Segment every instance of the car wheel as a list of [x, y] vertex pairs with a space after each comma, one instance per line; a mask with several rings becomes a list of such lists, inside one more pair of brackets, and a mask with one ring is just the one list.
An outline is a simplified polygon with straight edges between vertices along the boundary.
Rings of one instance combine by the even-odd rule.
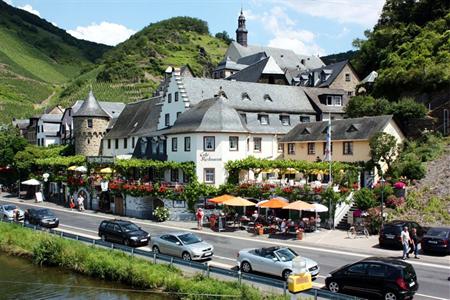
[[154, 246], [153, 245], [152, 250], [154, 253], [159, 254], [160, 252], [159, 247], [158, 246]]
[[391, 291], [387, 291], [386, 293], [385, 291], [384, 298], [386, 300], [397, 300], [398, 298], [395, 292]]
[[327, 286], [330, 291], [334, 293], [338, 293], [340, 291], [340, 287], [338, 283], [334, 281], [332, 281], [327, 285], [329, 286]]
[[291, 275], [292, 271], [290, 270], [284, 270], [282, 274], [282, 278], [287, 281], [288, 277]]
[[191, 255], [187, 252], [183, 252], [182, 257], [183, 260], [187, 261], [191, 261]]
[[245, 261], [241, 264], [241, 270], [246, 273], [248, 273], [252, 271], [252, 267], [251, 267], [250, 263], [249, 263]]

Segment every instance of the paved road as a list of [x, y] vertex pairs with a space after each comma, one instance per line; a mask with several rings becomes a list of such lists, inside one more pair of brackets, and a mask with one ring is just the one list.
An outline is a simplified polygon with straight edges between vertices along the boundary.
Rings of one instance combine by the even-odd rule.
[[[288, 245], [300, 254], [315, 260], [318, 262], [321, 269], [321, 274], [314, 284], [317, 287], [323, 286], [325, 276], [331, 271], [343, 265], [359, 260], [367, 255], [359, 253], [355, 253], [339, 250], [339, 244], [335, 249], [331, 249], [316, 247], [314, 250], [309, 247], [300, 246], [288, 241], [262, 241], [240, 236], [232, 236], [211, 232], [199, 232], [194, 228], [190, 228], [204, 239], [214, 245], [215, 249], [215, 254], [211, 263], [219, 266], [231, 268], [235, 266], [235, 260], [237, 252], [241, 249], [248, 247], [259, 247], [268, 246], [276, 244], [283, 245]], [[434, 299], [439, 300], [450, 299], [450, 283], [447, 279], [450, 274], [450, 257], [446, 259], [440, 259], [438, 263], [433, 263], [418, 261], [412, 261], [417, 274], [420, 286], [415, 299]], [[60, 219], [60, 228], [69, 231], [79, 233], [96, 237], [99, 224], [104, 218], [115, 218], [112, 216], [101, 214], [72, 212], [65, 209], [55, 208], [55, 212]], [[171, 227], [164, 224], [166, 223], [153, 223], [150, 221], [133, 219], [134, 222], [153, 235], [175, 230], [179, 231], [181, 228]], [[21, 208], [27, 208], [37, 205], [33, 203], [26, 204], [21, 202]], [[15, 200], [0, 199], [0, 203], [11, 201], [16, 202]]]

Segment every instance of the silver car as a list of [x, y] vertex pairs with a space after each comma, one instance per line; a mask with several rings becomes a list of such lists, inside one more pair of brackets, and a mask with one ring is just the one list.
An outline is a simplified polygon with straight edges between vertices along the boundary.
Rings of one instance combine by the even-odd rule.
[[152, 238], [150, 242], [151, 244], [151, 248], [153, 252], [160, 253], [183, 258], [185, 260], [203, 260], [212, 257], [214, 250], [213, 246], [205, 242], [199, 237], [192, 233], [188, 232], [181, 232], [177, 233], [173, 233], [163, 234], [159, 236]]
[[11, 220], [16, 220], [16, 216], [17, 210], [19, 213], [18, 220], [23, 220], [24, 218], [24, 211], [15, 205], [11, 204], [6, 204], [8, 205], [1, 205], [0, 208], [0, 217], [4, 219], [4, 220], [8, 220], [13, 221]]
[[[267, 248], [250, 248], [239, 251], [237, 261], [238, 267], [244, 272], [249, 272], [254, 271], [279, 276], [286, 280], [292, 272], [292, 260], [299, 255], [291, 249], [286, 247], [269, 247]], [[313, 260], [304, 257], [306, 267], [311, 274], [312, 277], [316, 277], [319, 273], [320, 269], [317, 263]]]

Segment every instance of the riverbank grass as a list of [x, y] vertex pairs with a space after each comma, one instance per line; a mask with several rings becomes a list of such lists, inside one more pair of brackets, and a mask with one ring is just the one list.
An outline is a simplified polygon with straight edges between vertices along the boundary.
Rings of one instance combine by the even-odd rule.
[[[60, 267], [93, 277], [122, 283], [141, 289], [156, 289], [172, 293], [182, 299], [222, 299], [221, 295], [236, 299], [261, 300], [259, 299], [275, 300], [288, 299], [280, 295], [269, 295], [255, 288], [245, 284], [240, 285], [236, 282], [220, 281], [216, 279], [196, 275], [192, 277], [186, 277], [179, 269], [163, 264], [154, 264], [141, 258], [130, 256], [126, 253], [115, 250], [109, 250], [87, 245], [77, 241], [68, 240], [42, 232], [24, 228], [19, 225], [0, 222], [0, 251], [10, 255], [27, 257], [35, 263], [40, 265]], [[199, 296], [204, 294], [218, 296], [208, 297]]]

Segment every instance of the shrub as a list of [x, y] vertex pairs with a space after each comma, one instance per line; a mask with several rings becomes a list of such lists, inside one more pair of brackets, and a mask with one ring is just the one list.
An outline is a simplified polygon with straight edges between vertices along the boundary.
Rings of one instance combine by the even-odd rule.
[[405, 202], [405, 201], [404, 197], [397, 197], [393, 195], [391, 195], [386, 199], [385, 203], [387, 207], [394, 208], [398, 208], [402, 206]]
[[374, 187], [373, 192], [375, 195], [377, 200], [380, 200], [381, 198], [381, 194], [383, 191], [383, 195], [384, 199], [386, 199], [390, 196], [394, 194], [394, 192], [393, 188], [389, 183], [385, 183], [383, 186], [380, 184], [378, 184]]
[[60, 265], [61, 263], [60, 258], [61, 260], [63, 248], [60, 240], [52, 238], [47, 237], [41, 240], [40, 240], [38, 244], [34, 247], [33, 252], [33, 259], [36, 264], [43, 265]]
[[375, 195], [373, 191], [367, 188], [363, 188], [353, 194], [354, 200], [357, 207], [362, 210], [366, 210], [370, 208], [374, 207], [378, 204], [377, 203]]
[[169, 209], [165, 207], [161, 206], [159, 207], [158, 207], [154, 210], [153, 214], [155, 217], [157, 221], [161, 222], [165, 221], [169, 218], [170, 212], [169, 214]]

